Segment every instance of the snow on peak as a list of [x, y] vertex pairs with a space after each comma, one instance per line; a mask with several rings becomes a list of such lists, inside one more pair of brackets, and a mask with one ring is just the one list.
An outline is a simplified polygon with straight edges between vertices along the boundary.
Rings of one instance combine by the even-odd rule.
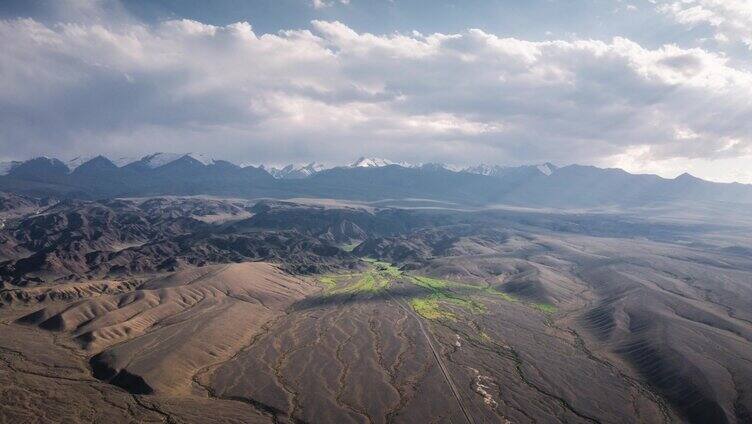
[[503, 167], [496, 165], [479, 164], [479, 165], [468, 167], [462, 170], [465, 172], [469, 173], [482, 175], [487, 176], [494, 176], [499, 174]]
[[463, 167], [458, 165], [450, 164], [442, 164], [444, 169], [454, 172], [461, 172], [463, 169]]
[[393, 165], [397, 165], [401, 167], [408, 168], [419, 168], [422, 164], [413, 164], [406, 162], [394, 162], [387, 159], [370, 157], [371, 158], [361, 157], [347, 167], [354, 168], [370, 168], [383, 167]]
[[262, 164], [260, 168], [265, 170], [275, 178], [277, 179], [284, 178], [293, 170], [294, 165], [290, 164], [280, 168], [273, 166], [266, 166]]
[[150, 168], [153, 169], [163, 166], [185, 157], [191, 158], [199, 162], [204, 165], [211, 165], [215, 163], [215, 159], [208, 155], [197, 153], [169, 153], [159, 152], [143, 157], [140, 161]]
[[505, 176], [518, 170], [523, 171], [530, 170], [534, 170], [546, 176], [550, 175], [558, 168], [550, 163], [543, 163], [545, 164], [533, 165], [526, 165], [515, 167], [510, 167], [506, 166], [481, 164], [464, 168], [463, 171], [469, 173], [478, 174], [486, 176]]
[[548, 163], [544, 163], [546, 164], [537, 165], [537, 169], [542, 173], [547, 176], [551, 175], [553, 171], [553, 166]]
[[353, 168], [360, 167], [368, 168], [373, 167], [382, 167], [395, 164], [394, 162], [385, 159], [379, 158], [371, 158], [361, 157], [349, 166]]
[[132, 163], [136, 162], [140, 159], [136, 157], [128, 157], [122, 156], [124, 157], [119, 157], [115, 159], [110, 159], [112, 160], [110, 161], [118, 167], [122, 167]]
[[203, 154], [194, 153], [190, 153], [186, 155], [185, 155], [198, 161], [207, 166], [209, 165], [213, 165], [215, 163], [215, 159], [207, 155]]
[[455, 172], [460, 172], [464, 169], [462, 167], [455, 165], [443, 163], [426, 163], [422, 164], [413, 166], [421, 169], [430, 169], [437, 170], [441, 169], [450, 171]]
[[72, 172], [79, 167], [85, 163], [93, 159], [96, 156], [78, 156], [66, 162], [66, 165], [70, 171], [71, 172]]
[[297, 168], [298, 171], [309, 176], [322, 171], [327, 168], [321, 163], [311, 162], [311, 163], [301, 166]]
[[160, 152], [149, 155], [143, 157], [140, 161], [144, 163], [145, 165], [151, 169], [157, 168], [172, 162], [186, 155], [183, 154], [165, 153]]
[[296, 165], [290, 164], [282, 168], [270, 167], [265, 169], [273, 176], [278, 179], [305, 178], [327, 169], [323, 164], [312, 162], [304, 165]]

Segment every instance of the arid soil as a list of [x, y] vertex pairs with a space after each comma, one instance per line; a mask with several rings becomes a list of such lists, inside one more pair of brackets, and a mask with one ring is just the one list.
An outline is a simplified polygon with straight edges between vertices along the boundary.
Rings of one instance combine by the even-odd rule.
[[0, 422], [127, 422], [488, 423], [627, 423], [640, 422], [746, 423], [752, 419], [752, 242], [747, 224], [658, 219], [622, 214], [561, 214], [496, 210], [384, 209], [354, 205], [161, 198], [62, 203], [16, 214], [0, 232], [4, 239], [0, 269]]

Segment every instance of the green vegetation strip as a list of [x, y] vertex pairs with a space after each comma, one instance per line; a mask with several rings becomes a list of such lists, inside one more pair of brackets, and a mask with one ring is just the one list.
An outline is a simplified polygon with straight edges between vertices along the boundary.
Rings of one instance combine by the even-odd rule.
[[349, 293], [353, 294], [362, 293], [375, 293], [387, 287], [389, 283], [389, 280], [375, 272], [367, 271], [354, 283], [340, 289], [334, 290], [332, 294], [345, 293]]
[[[506, 293], [497, 290], [490, 286], [483, 287], [440, 279], [422, 276], [413, 276], [411, 281], [430, 292], [424, 297], [413, 299], [410, 303], [414, 310], [426, 319], [445, 320], [456, 320], [456, 315], [442, 306], [455, 305], [473, 313], [485, 313], [484, 305], [470, 298], [474, 294], [485, 294], [498, 297], [509, 303], [519, 302], [518, 299]], [[546, 314], [553, 314], [558, 310], [555, 306], [545, 303], [524, 303], [528, 306]]]
[[411, 278], [415, 284], [425, 289], [429, 292], [427, 296], [420, 298], [413, 299], [410, 303], [414, 310], [426, 319], [443, 320], [452, 320], [456, 319], [456, 315], [449, 311], [442, 309], [442, 304], [452, 304], [474, 313], [481, 313], [485, 312], [485, 308], [482, 304], [471, 299], [466, 298], [457, 293], [458, 289], [473, 290], [481, 290], [475, 286], [422, 276], [415, 276]]
[[436, 320], [455, 320], [456, 316], [452, 313], [448, 311], [442, 310], [437, 299], [431, 298], [418, 298], [410, 300], [410, 305], [416, 313], [427, 319]]
[[552, 314], [556, 312], [557, 308], [553, 305], [545, 303], [532, 303], [530, 306], [541, 311], [542, 312], [548, 314]]
[[[369, 269], [361, 273], [343, 274], [335, 274], [323, 276], [318, 279], [319, 283], [323, 285], [327, 294], [344, 294], [375, 293], [387, 288], [390, 282], [402, 276], [402, 272], [396, 267], [388, 263], [371, 259], [363, 260], [368, 263]], [[341, 284], [347, 284], [340, 288]]]
[[[484, 287], [425, 276], [410, 276], [410, 281], [427, 291], [426, 295], [410, 300], [410, 305], [416, 313], [427, 319], [436, 320], [455, 320], [458, 316], [446, 307], [452, 305], [472, 313], [483, 313], [487, 310], [483, 304], [470, 297], [475, 294], [483, 294], [498, 297], [507, 302], [518, 302], [517, 298], [488, 286]], [[358, 273], [326, 275], [318, 278], [319, 283], [324, 285], [326, 295], [347, 294], [374, 294], [386, 289], [392, 281], [404, 277], [403, 273], [395, 266], [389, 263], [369, 258], [362, 258], [368, 265], [368, 270]], [[556, 312], [556, 306], [544, 303], [529, 303], [527, 305], [546, 314], [552, 314]]]
[[319, 278], [319, 282], [328, 290], [332, 290], [336, 287], [337, 283], [335, 277], [331, 276], [324, 276]]

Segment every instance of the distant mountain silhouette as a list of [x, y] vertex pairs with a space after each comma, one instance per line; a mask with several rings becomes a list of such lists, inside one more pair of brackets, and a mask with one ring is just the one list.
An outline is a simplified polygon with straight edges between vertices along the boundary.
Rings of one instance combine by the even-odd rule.
[[301, 196], [361, 200], [401, 199], [410, 198], [446, 201], [475, 205], [494, 204], [540, 207], [640, 206], [660, 202], [709, 202], [752, 203], [752, 185], [713, 183], [685, 174], [671, 180], [653, 175], [635, 175], [619, 169], [604, 169], [591, 166], [574, 165], [559, 167], [549, 164], [508, 167], [482, 165], [457, 171], [440, 164], [413, 165], [397, 164], [384, 160], [360, 159], [353, 165], [328, 169], [318, 166], [284, 168], [295, 175], [274, 177], [262, 167], [240, 167], [229, 162], [192, 154], [180, 155], [157, 153], [119, 167], [103, 156], [97, 156], [70, 169], [60, 160], [43, 157], [15, 164], [6, 175], [0, 176], [0, 190], [20, 194], [66, 198], [93, 198], [166, 195], [203, 195], [288, 198]]

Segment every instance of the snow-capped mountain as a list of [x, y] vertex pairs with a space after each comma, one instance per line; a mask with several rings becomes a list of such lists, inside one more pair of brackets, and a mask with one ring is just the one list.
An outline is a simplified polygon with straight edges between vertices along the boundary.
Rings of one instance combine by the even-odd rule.
[[171, 163], [183, 158], [188, 157], [197, 161], [204, 165], [213, 165], [215, 162], [214, 158], [204, 154], [192, 153], [171, 153], [159, 152], [142, 157], [140, 160], [129, 163], [126, 165], [136, 165], [140, 167], [145, 167], [149, 169], [155, 169]]
[[139, 161], [140, 163], [151, 169], [154, 169], [172, 162], [186, 155], [184, 154], [164, 153], [160, 152], [143, 157]]
[[290, 164], [282, 168], [269, 167], [269, 168], [264, 167], [274, 178], [281, 179], [297, 179], [310, 177], [310, 176], [327, 169], [323, 164], [313, 162], [303, 165], [296, 165]]
[[460, 172], [464, 170], [464, 168], [460, 166], [450, 164], [442, 163], [427, 163], [415, 166], [415, 167], [423, 169], [430, 169], [437, 170], [441, 169], [450, 171], [455, 172]]
[[348, 166], [354, 168], [362, 167], [365, 168], [378, 167], [382, 167], [395, 164], [395, 163], [389, 160], [380, 158], [371, 158], [361, 157]]
[[122, 156], [114, 159], [110, 159], [111, 162], [118, 167], [123, 167], [139, 160], [139, 158], [137, 157]]
[[189, 153], [185, 155], [183, 155], [194, 159], [200, 162], [204, 165], [211, 165], [215, 164], [215, 159], [212, 157], [205, 154], [195, 153]]
[[[382, 158], [372, 157], [361, 157], [343, 168], [378, 168], [393, 165], [414, 169], [435, 170], [442, 169], [454, 172], [464, 172], [496, 177], [504, 176], [510, 173], [530, 173], [549, 176], [558, 168], [549, 163], [516, 167], [481, 164], [476, 166], [464, 167], [442, 163], [419, 163], [397, 162]], [[137, 169], [156, 169], [184, 158], [190, 158], [206, 166], [217, 164], [218, 160], [206, 154], [194, 153], [175, 153], [157, 152], [138, 158], [121, 156], [115, 159], [106, 158], [118, 168], [127, 167]], [[297, 179], [306, 178], [330, 168], [318, 162], [312, 162], [307, 164], [292, 164], [282, 167], [269, 167], [263, 165], [259, 166], [277, 179]], [[64, 163], [70, 173], [91, 160], [96, 156], [79, 156], [65, 162]], [[26, 162], [8, 161], [10, 162], [0, 162], [0, 175], [7, 175], [11, 169]], [[243, 164], [239, 166], [243, 169], [251, 164]]]
[[[136, 157], [128, 157], [122, 156], [115, 159], [106, 158], [117, 167], [123, 167], [138, 162], [142, 165], [150, 169], [155, 169], [187, 156], [205, 165], [211, 165], [215, 163], [214, 159], [207, 155], [195, 153], [168, 153], [158, 152], [140, 158]], [[89, 155], [85, 156], [78, 156], [64, 163], [71, 173], [82, 165], [100, 156], [94, 155]]]
[[[517, 204], [588, 207], [601, 204], [628, 205], [641, 205], [648, 201], [739, 202], [752, 204], [752, 185], [711, 183], [685, 174], [673, 180], [652, 175], [634, 175], [622, 170], [573, 165], [560, 168], [548, 163], [512, 167], [481, 165], [465, 168], [460, 172], [450, 165], [433, 163], [413, 165], [374, 158], [361, 158], [350, 166], [342, 166], [329, 170], [317, 163], [287, 166], [281, 169], [267, 168], [277, 179], [265, 170], [254, 166], [238, 167], [228, 162], [197, 154], [154, 153], [130, 163], [131, 159], [112, 161], [100, 155], [86, 162], [80, 158], [64, 162], [46, 157], [40, 157], [22, 162], [0, 162], [0, 190], [55, 196], [84, 196], [88, 198], [112, 196], [169, 195], [191, 195], [202, 194], [230, 196], [272, 197], [281, 195], [323, 197], [347, 195], [360, 196], [364, 199], [424, 197], [442, 200], [478, 202], [507, 202]], [[630, 187], [627, 197], [622, 192], [624, 187]], [[315, 178], [304, 178], [315, 173]], [[284, 182], [283, 178], [297, 180]]]
[[91, 160], [97, 156], [93, 156], [87, 155], [89, 156], [78, 156], [66, 162], [66, 166], [67, 166], [70, 172], [72, 172], [77, 168], [83, 164]]
[[543, 163], [545, 164], [538, 165], [536, 166], [539, 171], [543, 174], [547, 176], [551, 175], [556, 168], [555, 166], [549, 163]]
[[352, 168], [356, 168], [360, 167], [365, 168], [371, 168], [382, 167], [392, 165], [396, 165], [405, 168], [432, 170], [444, 169], [454, 172], [460, 172], [465, 168], [458, 166], [449, 164], [432, 162], [424, 163], [394, 162], [386, 159], [378, 158], [368, 158], [362, 157], [347, 167]]
[[312, 162], [307, 165], [301, 168], [300, 167], [300, 171], [305, 173], [309, 176], [327, 169], [327, 167], [320, 163]]
[[468, 173], [483, 175], [488, 176], [494, 176], [498, 174], [503, 167], [497, 165], [493, 165], [479, 164], [479, 165], [467, 167], [461, 170]]
[[382, 167], [392, 165], [396, 165], [401, 166], [407, 168], [413, 168], [421, 166], [404, 162], [394, 162], [387, 159], [370, 157], [361, 157], [347, 167], [352, 168], [371, 168]]
[[481, 164], [462, 169], [463, 172], [488, 176], [497, 177], [505, 176], [511, 173], [530, 172], [540, 173], [541, 175], [550, 176], [557, 167], [550, 163], [543, 163], [545, 164], [533, 165], [526, 165], [515, 167]]

